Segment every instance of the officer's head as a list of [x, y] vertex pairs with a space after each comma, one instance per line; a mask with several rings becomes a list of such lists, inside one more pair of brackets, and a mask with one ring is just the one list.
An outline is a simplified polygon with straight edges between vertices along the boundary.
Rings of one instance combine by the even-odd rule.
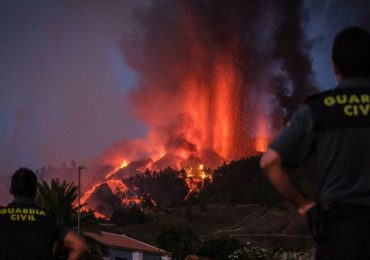
[[370, 34], [365, 30], [358, 27], [351, 27], [339, 32], [336, 36], [334, 41], [332, 55], [332, 59], [334, 64], [335, 72], [340, 78], [357, 77], [370, 77]]
[[32, 171], [26, 168], [19, 168], [13, 175], [11, 181], [10, 193], [15, 197], [24, 197], [33, 198], [36, 196], [37, 186], [37, 178], [36, 174]]

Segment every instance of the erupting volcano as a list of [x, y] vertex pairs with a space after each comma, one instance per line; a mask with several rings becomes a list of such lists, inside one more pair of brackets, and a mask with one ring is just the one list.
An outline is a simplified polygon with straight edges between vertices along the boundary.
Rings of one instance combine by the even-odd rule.
[[[98, 163], [111, 165], [111, 169], [107, 172], [86, 191], [83, 201], [85, 203], [100, 185], [107, 184], [113, 193], [128, 191], [122, 179], [137, 173], [160, 170], [168, 167], [179, 170], [184, 168], [186, 181], [190, 193], [200, 188], [203, 180], [211, 177], [205, 169], [214, 168], [225, 162], [263, 152], [276, 129], [280, 127], [287, 108], [294, 108], [300, 98], [313, 90], [309, 74], [310, 63], [299, 45], [305, 40], [299, 26], [286, 25], [286, 19], [296, 19], [301, 7], [298, 3], [293, 6], [280, 6], [283, 15], [276, 18], [279, 22], [273, 26], [262, 26], [261, 21], [270, 16], [277, 16], [271, 3], [263, 8], [259, 4], [248, 1], [219, 1], [215, 3], [207, 1], [162, 1], [160, 5], [153, 3], [138, 9], [134, 14], [129, 28], [123, 32], [121, 47], [126, 63], [137, 73], [137, 83], [129, 95], [128, 100], [132, 104], [134, 115], [147, 126], [148, 133], [145, 138], [122, 141], [104, 153]], [[282, 26], [290, 29], [291, 50], [279, 49], [285, 37], [282, 33]], [[299, 80], [306, 83], [300, 86], [300, 92], [295, 91], [294, 84]], [[281, 103], [283, 99], [291, 101], [286, 108]], [[295, 55], [296, 63], [292, 64], [290, 55]], [[253, 19], [247, 15], [252, 14]]]

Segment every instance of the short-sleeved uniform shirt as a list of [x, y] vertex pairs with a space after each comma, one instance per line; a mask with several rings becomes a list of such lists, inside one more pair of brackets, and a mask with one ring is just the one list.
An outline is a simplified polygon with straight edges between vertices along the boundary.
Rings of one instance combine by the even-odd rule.
[[361, 204], [370, 206], [370, 80], [365, 78], [349, 78], [344, 80], [333, 90], [323, 92], [308, 98], [298, 111], [294, 113], [288, 125], [270, 145], [270, 149], [277, 151], [285, 164], [297, 165], [303, 162], [311, 153], [315, 158], [315, 171], [318, 171], [320, 192], [318, 200], [323, 203], [338, 202]]
[[65, 236], [70, 230], [64, 223], [64, 222], [47, 211], [36, 205], [33, 200], [25, 198], [17, 198], [11, 203], [4, 207], [0, 207], [0, 260], [11, 259], [43, 259], [47, 260], [52, 259], [52, 248], [55, 241], [63, 241]]

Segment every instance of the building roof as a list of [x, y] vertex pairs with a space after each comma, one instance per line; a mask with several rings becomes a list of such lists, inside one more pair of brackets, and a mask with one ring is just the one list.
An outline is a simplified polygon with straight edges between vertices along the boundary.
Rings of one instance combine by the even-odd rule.
[[170, 255], [171, 253], [153, 246], [137, 240], [127, 236], [123, 234], [118, 234], [107, 232], [100, 232], [100, 234], [89, 232], [85, 232], [85, 236], [86, 235], [103, 244], [108, 247], [122, 249], [126, 249], [134, 251], [138, 251], [163, 255]]

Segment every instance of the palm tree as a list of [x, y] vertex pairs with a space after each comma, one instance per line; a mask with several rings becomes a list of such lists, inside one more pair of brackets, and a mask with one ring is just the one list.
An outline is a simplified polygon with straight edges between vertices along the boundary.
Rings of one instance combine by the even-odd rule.
[[[48, 210], [66, 222], [68, 226], [76, 228], [77, 224], [77, 213], [78, 207], [74, 206], [74, 202], [77, 197], [78, 186], [73, 183], [69, 183], [65, 181], [61, 181], [58, 179], [52, 179], [49, 186], [49, 183], [45, 181], [38, 183], [38, 187], [36, 201], [40, 206]], [[82, 211], [80, 220], [82, 235], [90, 246], [90, 248], [98, 252], [102, 250], [100, 245], [89, 237], [84, 235], [84, 231], [87, 231], [95, 233], [100, 233], [100, 228], [96, 219], [92, 211]], [[58, 257], [63, 254], [63, 249], [62, 245], [57, 245], [54, 251], [55, 256]]]
[[61, 182], [59, 179], [52, 179], [50, 185], [45, 181], [38, 183], [38, 190], [36, 198], [37, 203], [41, 206], [50, 211], [60, 218], [67, 222], [69, 225], [74, 223], [70, 223], [72, 219], [72, 215], [76, 212], [77, 208], [73, 206], [73, 204], [77, 196], [77, 192], [78, 188], [74, 183], [67, 183], [65, 180]]

